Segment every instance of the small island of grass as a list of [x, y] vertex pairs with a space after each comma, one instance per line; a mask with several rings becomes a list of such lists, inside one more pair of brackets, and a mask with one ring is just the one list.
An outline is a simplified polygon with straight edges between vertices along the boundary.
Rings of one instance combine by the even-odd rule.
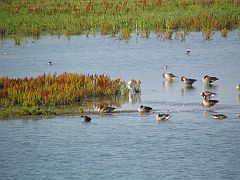
[[125, 82], [119, 79], [112, 80], [109, 76], [103, 75], [90, 75], [66, 73], [58, 75], [45, 74], [34, 78], [16, 78], [0, 77], [0, 118], [15, 117], [30, 115], [41, 115], [70, 114], [83, 113], [87, 109], [94, 109], [84, 106], [86, 102], [92, 99], [109, 97], [114, 96], [124, 96], [128, 94], [128, 90]]

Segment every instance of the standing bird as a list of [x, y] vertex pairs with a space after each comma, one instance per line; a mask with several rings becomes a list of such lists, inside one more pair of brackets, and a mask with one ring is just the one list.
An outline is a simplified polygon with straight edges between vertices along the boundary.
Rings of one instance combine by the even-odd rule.
[[82, 117], [84, 122], [90, 122], [91, 120], [92, 119], [88, 116], [84, 115], [85, 116], [80, 116]]
[[181, 78], [182, 83], [183, 81], [185, 85], [188, 86], [192, 86], [192, 84], [196, 81], [198, 80], [194, 79], [187, 78], [183, 76]]
[[213, 106], [220, 101], [216, 100], [212, 100], [206, 98], [206, 97], [204, 98], [203, 99], [203, 104], [205, 107], [209, 107]]
[[210, 100], [210, 98], [216, 95], [217, 95], [217, 94], [210, 91], [205, 91], [200, 94], [202, 97], [207, 99]]
[[158, 113], [156, 116], [156, 120], [159, 121], [165, 121], [171, 118], [172, 116], [168, 114], [162, 114]]
[[128, 88], [130, 93], [135, 94], [136, 93], [140, 93], [141, 91], [141, 86], [140, 88], [141, 84], [141, 81], [139, 80], [135, 80], [133, 79], [129, 81], [127, 85], [127, 89]]
[[217, 80], [220, 80], [216, 77], [212, 77], [207, 75], [202, 78], [203, 83], [208, 84], [210, 84]]
[[168, 80], [172, 80], [176, 78], [177, 76], [172, 73], [164, 73], [163, 72], [162, 77]]
[[50, 61], [48, 62], [51, 67], [52, 63], [52, 62]]
[[113, 112], [116, 108], [107, 106], [103, 106], [103, 105], [99, 107], [98, 110], [99, 113], [109, 113]]
[[221, 120], [226, 118], [228, 117], [223, 114], [214, 114], [216, 115], [212, 115], [214, 119], [220, 119]]
[[141, 105], [138, 109], [138, 112], [143, 113], [148, 113], [153, 109], [150, 107]]

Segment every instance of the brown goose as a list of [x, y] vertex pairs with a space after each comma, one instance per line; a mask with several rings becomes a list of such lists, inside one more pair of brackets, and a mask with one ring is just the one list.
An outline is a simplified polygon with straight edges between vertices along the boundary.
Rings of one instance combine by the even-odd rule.
[[206, 77], [205, 75], [202, 79], [203, 83], [207, 84], [211, 84], [213, 82], [220, 79], [216, 78], [218, 77], [214, 77], [206, 75]]
[[164, 78], [168, 80], [172, 80], [176, 78], [177, 76], [172, 73], [164, 73], [162, 74], [163, 78]]
[[205, 98], [203, 98], [203, 105], [206, 107], [211, 107], [215, 105], [215, 104], [219, 102], [218, 100], [212, 100]]
[[153, 109], [150, 107], [141, 105], [138, 109], [138, 112], [143, 113], [148, 113]]
[[103, 106], [103, 105], [99, 107], [98, 110], [99, 113], [109, 113], [113, 112], [116, 108], [107, 106]]
[[188, 86], [192, 86], [193, 83], [197, 81], [198, 80], [194, 79], [187, 78], [183, 76], [181, 78], [182, 83], [183, 81], [185, 85]]
[[208, 100], [212, 97], [216, 95], [217, 95], [217, 94], [210, 91], [205, 91], [200, 94], [203, 98], [209, 99]]

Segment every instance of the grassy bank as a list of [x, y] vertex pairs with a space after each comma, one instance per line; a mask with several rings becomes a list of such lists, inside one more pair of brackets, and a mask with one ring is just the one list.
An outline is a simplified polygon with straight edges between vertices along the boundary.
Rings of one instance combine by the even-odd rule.
[[100, 104], [89, 101], [97, 98], [101, 98], [104, 104], [104, 98], [112, 101], [106, 103], [108, 104], [118, 106], [122, 101], [127, 100], [125, 96], [128, 92], [125, 82], [119, 79], [113, 80], [109, 77], [105, 75], [95, 75], [73, 74], [64, 73], [59, 75], [42, 75], [35, 78], [17, 78], [17, 79], [5, 77], [0, 77], [0, 118], [29, 115], [39, 115], [62, 114], [68, 114], [81, 113], [85, 111], [93, 111], [95, 107], [99, 106]]
[[2, 36], [15, 35], [15, 38], [28, 35], [38, 38], [43, 33], [60, 35], [93, 34], [99, 32], [104, 35], [114, 35], [118, 34], [121, 38], [129, 38], [131, 32], [136, 31], [143, 36], [148, 36], [150, 31], [160, 33], [169, 38], [173, 32], [178, 30], [191, 31], [202, 31], [206, 38], [214, 29], [223, 32], [223, 36], [229, 30], [239, 27], [240, 13], [240, 0], [41, 0], [37, 1], [31, 0], [5, 0], [0, 2], [0, 32]]

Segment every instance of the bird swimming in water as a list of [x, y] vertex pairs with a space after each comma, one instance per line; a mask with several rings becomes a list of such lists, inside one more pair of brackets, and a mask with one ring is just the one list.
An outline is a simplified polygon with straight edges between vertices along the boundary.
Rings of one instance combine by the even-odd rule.
[[190, 54], [191, 51], [190, 50], [186, 50], [185, 53], [186, 54]]
[[210, 91], [205, 91], [200, 94], [202, 97], [207, 99], [210, 100], [210, 98], [216, 95], [217, 95], [217, 94]]
[[212, 115], [214, 119], [220, 119], [221, 120], [226, 118], [228, 117], [223, 114], [214, 114], [216, 115]]
[[176, 78], [177, 76], [172, 73], [164, 73], [163, 72], [162, 77], [168, 80], [172, 80]]
[[182, 83], [183, 81], [185, 85], [188, 86], [192, 86], [193, 83], [197, 81], [198, 80], [194, 79], [187, 78], [183, 76], [181, 78]]
[[99, 113], [109, 113], [113, 112], [116, 108], [108, 106], [103, 106], [103, 105], [99, 107], [98, 110]]
[[216, 77], [214, 77], [206, 75], [206, 77], [205, 75], [202, 79], [203, 83], [208, 84], [210, 84], [217, 80], [220, 80]]
[[90, 122], [91, 120], [92, 119], [88, 116], [84, 115], [85, 116], [80, 116], [82, 117], [84, 122]]
[[138, 112], [143, 113], [148, 113], [153, 109], [150, 107], [141, 105], [138, 109]]
[[204, 98], [203, 99], [203, 105], [206, 107], [211, 107], [215, 105], [215, 104], [219, 102], [218, 100], [214, 100], [208, 99], [206, 97]]
[[52, 62], [50, 61], [48, 62], [51, 67], [52, 63]]
[[162, 114], [158, 113], [156, 116], [156, 120], [159, 121], [165, 121], [171, 118], [172, 116], [168, 114]]

